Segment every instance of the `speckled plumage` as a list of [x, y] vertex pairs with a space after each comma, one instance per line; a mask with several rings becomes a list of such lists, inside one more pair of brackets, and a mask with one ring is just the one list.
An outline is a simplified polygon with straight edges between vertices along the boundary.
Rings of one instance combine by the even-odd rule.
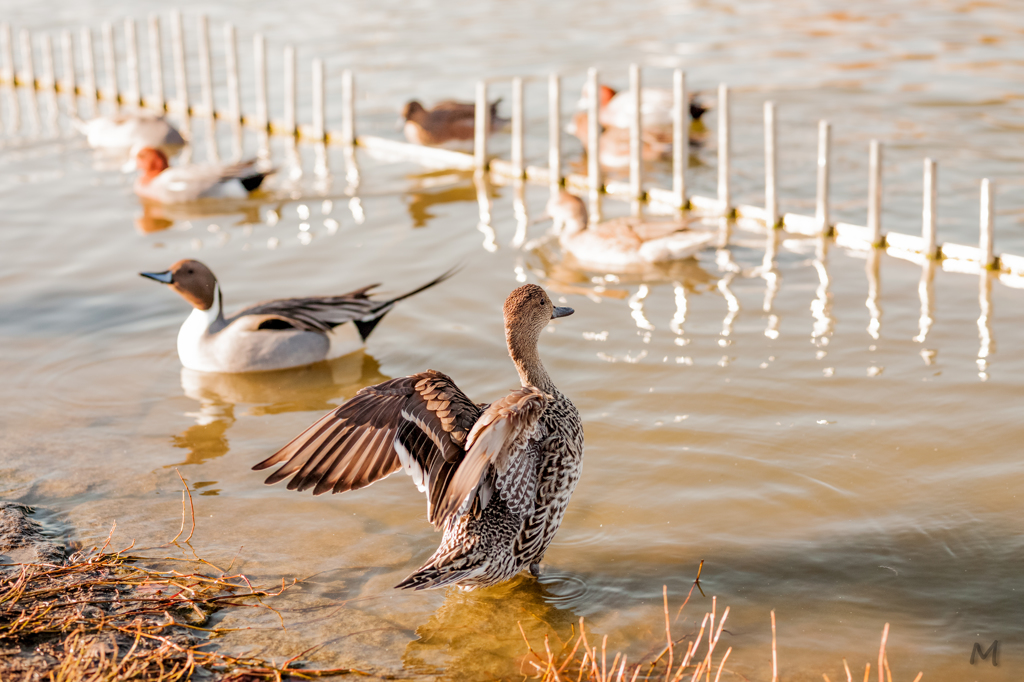
[[523, 386], [491, 404], [474, 404], [445, 374], [431, 370], [362, 389], [353, 399], [330, 412], [255, 469], [282, 466], [266, 480], [269, 485], [290, 477], [288, 489], [341, 492], [363, 487], [402, 469], [428, 498], [427, 519], [445, 533], [436, 554], [396, 587], [412, 589], [431, 589], [455, 584], [466, 590], [500, 583], [539, 563], [557, 531], [582, 470], [583, 434], [580, 416], [570, 400], [557, 390], [539, 359], [536, 342], [550, 319], [570, 314], [572, 309], [554, 307], [541, 287], [526, 284], [509, 294], [504, 311], [508, 347]]

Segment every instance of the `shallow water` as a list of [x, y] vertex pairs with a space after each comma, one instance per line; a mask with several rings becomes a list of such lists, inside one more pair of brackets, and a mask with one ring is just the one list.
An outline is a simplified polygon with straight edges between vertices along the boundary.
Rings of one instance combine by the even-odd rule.
[[[1016, 680], [1024, 664], [1024, 598], [1019, 396], [1024, 385], [1023, 292], [993, 277], [961, 274], [788, 237], [778, 246], [776, 279], [759, 270], [769, 238], [736, 228], [731, 248], [667, 271], [597, 283], [545, 251], [528, 254], [507, 246], [516, 228], [512, 187], [491, 187], [495, 251], [486, 250], [472, 178], [359, 156], [358, 203], [349, 201], [340, 149], [328, 151], [333, 178], [317, 181], [307, 149], [303, 178], [275, 177], [272, 202], [227, 215], [167, 215], [171, 228], [149, 233], [127, 176], [103, 169], [61, 118], [55, 132], [43, 117], [39, 134], [4, 135], [0, 155], [0, 198], [4, 212], [0, 252], [0, 424], [0, 496], [53, 510], [71, 540], [96, 543], [116, 520], [115, 544], [160, 545], [176, 532], [181, 502], [177, 469], [193, 490], [198, 525], [193, 544], [202, 557], [269, 582], [312, 576], [281, 602], [291, 608], [345, 603], [344, 609], [286, 612], [287, 631], [272, 614], [222, 613], [220, 625], [255, 628], [225, 636], [222, 646], [284, 658], [326, 641], [311, 660], [387, 673], [461, 679], [519, 676], [522, 625], [536, 644], [549, 631], [565, 639], [580, 615], [615, 648], [640, 656], [660, 642], [661, 586], [680, 604], [704, 559], [702, 581], [681, 618], [680, 635], [712, 605], [729, 606], [729, 669], [751, 678], [769, 677], [770, 609], [778, 615], [780, 668], [787, 679], [842, 679], [842, 657], [855, 666], [875, 659], [882, 624], [890, 622], [889, 657], [895, 678]], [[690, 87], [709, 92], [722, 80], [734, 86], [735, 197], [758, 204], [761, 187], [761, 101], [778, 104], [782, 210], [812, 213], [817, 119], [833, 122], [835, 218], [863, 224], [868, 139], [886, 142], [885, 229], [915, 234], [919, 228], [921, 157], [940, 161], [939, 240], [975, 241], [980, 177], [998, 180], [997, 250], [1023, 255], [1019, 73], [1024, 17], [1012, 2], [901, 2], [855, 8], [839, 2], [767, 3], [349, 3], [284, 8], [265, 3], [222, 3], [210, 9], [215, 39], [225, 18], [238, 24], [244, 68], [252, 31], [267, 33], [272, 79], [279, 76], [279, 47], [297, 41], [301, 74], [313, 55], [327, 59], [330, 127], [336, 127], [341, 68], [357, 68], [360, 130], [394, 137], [395, 110], [407, 98], [471, 97], [476, 77], [564, 72], [567, 111], [590, 64], [611, 82], [625, 86], [627, 63], [687, 68]], [[585, 471], [541, 577], [473, 594], [396, 592], [390, 588], [429, 556], [438, 543], [410, 482], [399, 476], [346, 496], [315, 498], [268, 486], [248, 468], [363, 386], [432, 367], [449, 373], [472, 398], [493, 399], [516, 383], [501, 334], [500, 301], [521, 280], [541, 283], [577, 312], [541, 339], [545, 364], [584, 417], [587, 443]], [[322, 366], [257, 378], [183, 375], [173, 345], [187, 304], [134, 273], [163, 268], [182, 257], [200, 258], [219, 275], [228, 309], [274, 296], [342, 292], [377, 281], [397, 293], [461, 264], [456, 278], [397, 307], [375, 331], [365, 353]], [[50, 31], [164, 8], [153, 3], [61, 3], [7, 4], [3, 17], [16, 26]], [[530, 161], [543, 164], [546, 127], [543, 84], [527, 87]], [[691, 191], [714, 194], [715, 150], [711, 141], [692, 158]], [[969, 665], [971, 647], [1001, 641], [1001, 666]], [[547, 190], [531, 186], [525, 196], [529, 214], [541, 213]], [[650, 68], [648, 83], [667, 86], [669, 71]], [[579, 145], [566, 138], [567, 165], [579, 163]], [[196, 159], [207, 154], [207, 139], [197, 130]], [[231, 150], [231, 131], [221, 129], [220, 154]], [[651, 181], [666, 185], [666, 168], [653, 167]], [[285, 149], [275, 140], [274, 159], [287, 168]]]

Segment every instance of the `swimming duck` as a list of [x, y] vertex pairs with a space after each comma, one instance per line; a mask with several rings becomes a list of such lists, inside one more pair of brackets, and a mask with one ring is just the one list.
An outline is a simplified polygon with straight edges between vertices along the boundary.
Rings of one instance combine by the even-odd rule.
[[[475, 104], [452, 101], [444, 101], [435, 105], [433, 109], [427, 110], [419, 101], [413, 100], [405, 104], [402, 111], [403, 129], [406, 138], [410, 143], [424, 145], [439, 145], [451, 141], [473, 140], [474, 136]], [[497, 131], [508, 125], [509, 120], [498, 116], [497, 107], [501, 100], [499, 99], [490, 104], [490, 131]]]
[[184, 203], [206, 198], [245, 198], [260, 186], [267, 175], [271, 174], [274, 170], [256, 170], [255, 159], [227, 165], [205, 164], [170, 167], [167, 156], [158, 149], [145, 147], [136, 154], [136, 167], [141, 172], [134, 185], [134, 191], [141, 198], [164, 204]]
[[522, 387], [490, 404], [474, 404], [447, 375], [432, 370], [361, 389], [357, 395], [320, 419], [278, 452], [255, 466], [256, 471], [282, 464], [265, 482], [270, 485], [292, 476], [287, 488], [317, 494], [359, 489], [402, 469], [428, 497], [427, 519], [444, 532], [439, 548], [425, 564], [396, 586], [403, 589], [432, 589], [454, 584], [466, 590], [498, 584], [528, 568], [534, 573], [558, 528], [581, 473], [584, 441], [580, 417], [572, 402], [558, 390], [540, 360], [537, 344], [550, 320], [572, 314], [572, 308], [554, 306], [543, 288], [529, 283], [512, 291], [503, 305], [508, 350], [519, 374]]
[[[599, 159], [602, 166], [609, 168], [623, 168], [629, 166], [630, 152], [630, 120], [633, 107], [628, 92], [618, 93], [607, 85], [600, 85], [599, 90], [599, 122], [602, 128], [599, 140]], [[641, 157], [643, 161], [670, 160], [672, 155], [673, 131], [672, 115], [673, 96], [670, 90], [652, 88], [641, 88]], [[588, 114], [585, 108], [588, 89], [584, 86], [583, 97], [580, 101], [581, 110], [577, 111], [568, 130], [579, 139], [586, 149], [588, 142]], [[690, 114], [692, 123], [698, 121], [706, 110], [693, 95], [690, 100]], [[702, 141], [700, 137], [691, 134], [688, 141], [691, 147], [699, 146]]]
[[74, 120], [75, 127], [86, 136], [87, 142], [92, 148], [135, 152], [146, 147], [160, 150], [165, 156], [170, 157], [179, 153], [186, 143], [183, 137], [164, 116], [149, 112], [121, 113], [114, 116], [94, 118], [88, 121]]
[[582, 267], [610, 270], [682, 260], [693, 256], [707, 246], [713, 244], [717, 236], [714, 232], [690, 231], [686, 223], [678, 221], [653, 221], [630, 217], [620, 217], [589, 226], [586, 205], [580, 198], [562, 190], [557, 196], [551, 198], [547, 205], [547, 214], [553, 220], [555, 233], [563, 250], [572, 255]]
[[[665, 128], [671, 130], [673, 125], [672, 116], [674, 104], [674, 93], [669, 89], [642, 87], [641, 92], [641, 124], [643, 128], [652, 129]], [[599, 85], [599, 121], [602, 126], [628, 129], [633, 110], [632, 99], [628, 91], [619, 92], [606, 85]], [[696, 93], [690, 96], [689, 109], [691, 121], [698, 122], [707, 110], [698, 99]], [[589, 106], [589, 88], [584, 83], [577, 109], [584, 110]]]
[[368, 297], [375, 284], [339, 296], [277, 299], [250, 306], [227, 318], [223, 314], [222, 296], [218, 281], [210, 269], [201, 262], [186, 259], [177, 262], [164, 272], [143, 272], [139, 275], [168, 285], [195, 308], [180, 328], [177, 340], [178, 355], [183, 366], [196, 371], [231, 373], [265, 371], [297, 367], [340, 357], [360, 349], [370, 333], [395, 303], [444, 281], [453, 273], [449, 272], [410, 292], [388, 300], [375, 300]]

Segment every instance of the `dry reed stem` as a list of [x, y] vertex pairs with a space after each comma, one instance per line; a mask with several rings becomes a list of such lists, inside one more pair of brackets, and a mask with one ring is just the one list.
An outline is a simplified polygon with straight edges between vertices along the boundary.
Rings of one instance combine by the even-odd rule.
[[847, 678], [847, 682], [852, 682], [852, 674], [846, 659], [847, 658], [843, 658], [843, 663]]
[[889, 623], [886, 623], [883, 629], [878, 657], [878, 678], [879, 682], [884, 682], [883, 673], [883, 662], [885, 654], [885, 648], [888, 636], [889, 628]]
[[772, 682], [778, 682], [777, 654], [776, 639], [776, 622], [774, 608], [771, 612], [772, 647]]

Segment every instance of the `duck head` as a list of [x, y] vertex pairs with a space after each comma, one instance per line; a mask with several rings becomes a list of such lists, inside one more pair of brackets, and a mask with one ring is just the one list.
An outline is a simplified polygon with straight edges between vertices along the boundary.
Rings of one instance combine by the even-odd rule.
[[184, 259], [173, 264], [169, 270], [162, 272], [144, 272], [138, 273], [142, 276], [168, 285], [195, 308], [204, 311], [211, 309], [215, 304], [218, 294], [217, 279], [209, 268], [199, 261]]
[[428, 112], [418, 100], [411, 100], [404, 105], [401, 114], [401, 122], [417, 120]]
[[161, 150], [149, 147], [146, 147], [139, 150], [136, 155], [136, 168], [141, 174], [140, 181], [144, 184], [148, 184], [158, 175], [169, 167], [169, 163], [166, 155]]
[[563, 317], [573, 314], [574, 310], [569, 307], [555, 306], [543, 288], [533, 284], [526, 284], [512, 291], [506, 299], [503, 310], [507, 342], [510, 356], [516, 365], [523, 385], [532, 385], [545, 389], [549, 387], [551, 382], [540, 360], [537, 347], [541, 333], [552, 319]]
[[585, 230], [588, 224], [588, 214], [585, 202], [580, 198], [566, 191], [561, 191], [549, 200], [546, 207], [547, 215], [553, 220], [553, 232], [558, 236], [560, 241], [567, 239]]

